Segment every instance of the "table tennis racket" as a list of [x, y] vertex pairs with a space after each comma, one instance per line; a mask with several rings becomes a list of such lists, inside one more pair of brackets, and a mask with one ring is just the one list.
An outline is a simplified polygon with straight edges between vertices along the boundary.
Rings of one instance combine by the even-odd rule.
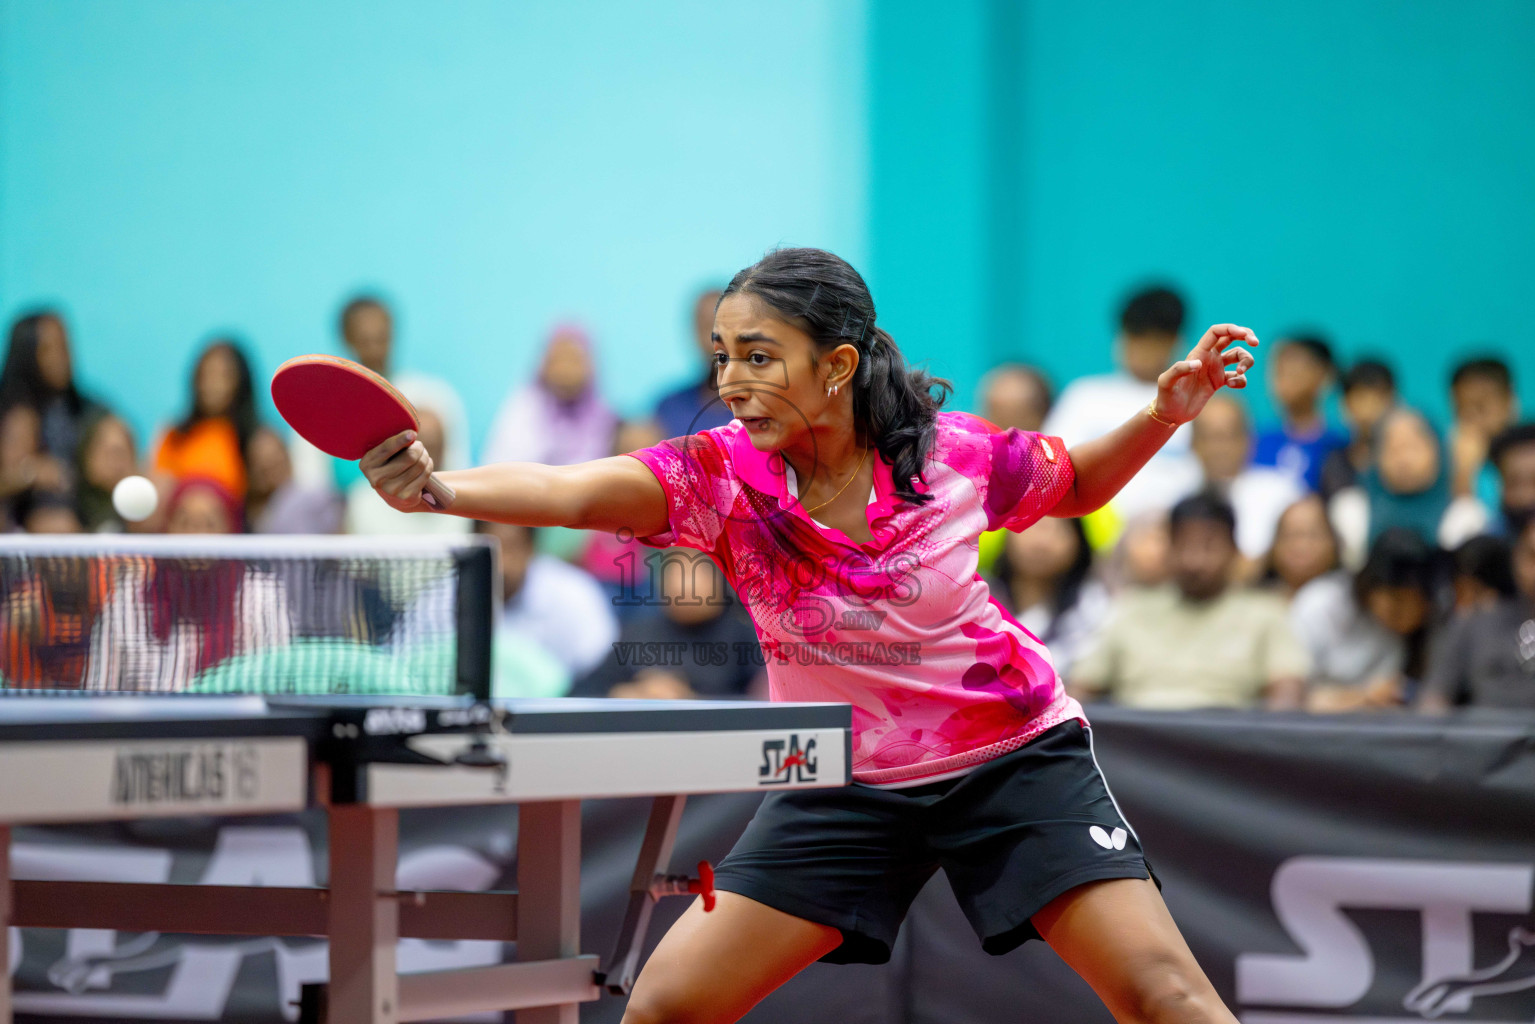
[[[403, 431], [419, 429], [419, 418], [413, 405], [383, 377], [353, 361], [328, 355], [303, 355], [287, 360], [276, 370], [270, 386], [274, 405], [287, 423], [303, 438], [328, 455], [356, 462], [380, 443]], [[446, 509], [454, 501], [454, 491], [434, 474], [429, 478], [422, 498], [439, 509]]]

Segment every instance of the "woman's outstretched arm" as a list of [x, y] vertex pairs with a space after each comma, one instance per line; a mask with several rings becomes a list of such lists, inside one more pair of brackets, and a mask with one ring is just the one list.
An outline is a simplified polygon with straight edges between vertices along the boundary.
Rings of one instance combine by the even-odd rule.
[[[438, 474], [457, 493], [448, 512], [458, 516], [533, 526], [560, 526], [601, 530], [631, 529], [640, 538], [664, 532], [668, 527], [667, 505], [663, 489], [651, 470], [634, 457], [618, 456], [567, 466], [550, 466], [533, 463], [502, 463]], [[433, 467], [431, 459], [412, 431], [406, 431], [377, 446], [362, 459], [359, 466], [374, 489], [389, 506], [408, 513], [433, 510], [420, 496]]]
[[1165, 370], [1159, 378], [1155, 409], [1143, 409], [1109, 434], [1069, 449], [1075, 473], [1073, 484], [1049, 514], [1060, 518], [1085, 515], [1107, 504], [1172, 436], [1178, 426], [1193, 419], [1220, 387], [1243, 388], [1246, 384], [1246, 371], [1254, 364], [1254, 357], [1244, 347], [1228, 347], [1235, 341], [1245, 341], [1255, 346], [1260, 342], [1250, 329], [1230, 324], [1213, 325], [1184, 359]]

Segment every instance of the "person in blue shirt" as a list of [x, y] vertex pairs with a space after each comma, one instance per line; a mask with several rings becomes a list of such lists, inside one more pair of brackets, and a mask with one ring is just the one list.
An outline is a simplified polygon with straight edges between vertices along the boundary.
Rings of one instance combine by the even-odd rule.
[[1320, 490], [1323, 467], [1332, 453], [1348, 446], [1348, 436], [1328, 424], [1321, 408], [1322, 399], [1335, 380], [1336, 371], [1330, 345], [1317, 335], [1293, 335], [1281, 341], [1273, 360], [1270, 385], [1281, 415], [1281, 425], [1258, 433], [1253, 460], [1255, 465], [1272, 466], [1290, 473], [1312, 491]]

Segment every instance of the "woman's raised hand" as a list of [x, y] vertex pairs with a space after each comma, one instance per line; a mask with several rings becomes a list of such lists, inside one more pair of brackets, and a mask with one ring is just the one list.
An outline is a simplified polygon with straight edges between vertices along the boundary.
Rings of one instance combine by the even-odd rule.
[[1218, 324], [1209, 328], [1185, 358], [1167, 369], [1159, 377], [1156, 411], [1159, 416], [1180, 424], [1194, 419], [1220, 387], [1242, 388], [1246, 386], [1246, 371], [1256, 363], [1249, 349], [1232, 343], [1243, 341], [1257, 347], [1259, 340], [1251, 329], [1233, 324]]
[[410, 512], [426, 510], [431, 507], [421, 496], [434, 467], [431, 458], [413, 430], [395, 435], [369, 451], [360, 461], [359, 465], [368, 482], [386, 503], [399, 511]]

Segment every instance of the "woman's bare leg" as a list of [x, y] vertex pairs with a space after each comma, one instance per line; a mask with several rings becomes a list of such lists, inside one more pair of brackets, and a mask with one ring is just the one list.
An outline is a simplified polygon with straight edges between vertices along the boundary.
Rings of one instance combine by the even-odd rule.
[[1056, 898], [1031, 919], [1043, 938], [1099, 995], [1119, 1024], [1238, 1024], [1202, 971], [1170, 915], [1154, 883], [1141, 879], [1117, 879], [1081, 885]]
[[729, 1024], [739, 1019], [763, 998], [841, 943], [839, 930], [798, 918], [735, 893], [719, 891], [715, 910], [706, 914], [696, 900], [666, 934], [638, 976], [622, 1024]]

